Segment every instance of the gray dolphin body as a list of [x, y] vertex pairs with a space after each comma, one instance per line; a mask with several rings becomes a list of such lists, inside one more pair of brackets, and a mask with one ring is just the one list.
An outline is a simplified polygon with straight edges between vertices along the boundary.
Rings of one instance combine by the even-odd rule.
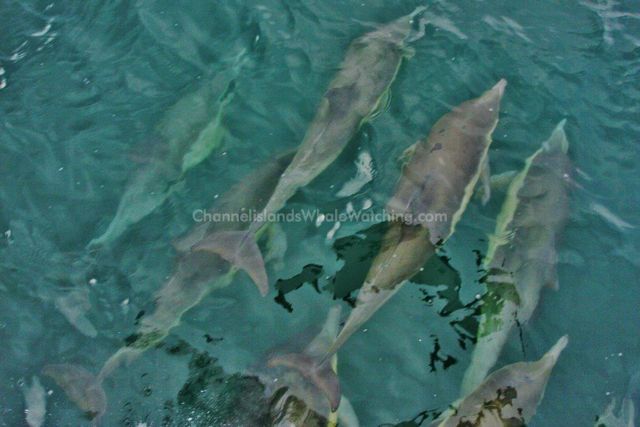
[[568, 337], [564, 335], [540, 360], [533, 362], [519, 362], [504, 367], [494, 372], [472, 391], [458, 402], [453, 404], [453, 408], [446, 412], [437, 420], [432, 423], [429, 427], [453, 427], [466, 426], [489, 427], [513, 427], [526, 426], [535, 414], [538, 406], [544, 395], [545, 389], [552, 371], [561, 353], [568, 343]]
[[405, 41], [411, 34], [413, 17], [425, 8], [418, 8], [412, 13], [383, 26], [379, 29], [366, 34], [352, 42], [338, 73], [332, 81], [322, 100], [319, 108], [291, 164], [283, 174], [273, 194], [264, 208], [257, 216], [247, 232], [233, 233], [221, 233], [200, 244], [197, 249], [215, 252], [247, 272], [251, 276], [264, 296], [268, 290], [268, 280], [261, 253], [255, 242], [254, 234], [267, 222], [271, 216], [280, 210], [298, 189], [308, 184], [330, 165], [340, 154], [364, 122], [385, 107], [391, 85], [408, 50], [405, 46]]
[[[358, 329], [418, 271], [435, 251], [452, 233], [470, 199], [474, 188], [487, 166], [488, 149], [491, 142], [491, 135], [497, 124], [500, 104], [506, 85], [506, 80], [500, 80], [495, 86], [478, 98], [465, 102], [438, 120], [427, 138], [410, 147], [411, 158], [404, 168], [395, 194], [387, 205], [387, 211], [396, 217], [383, 238], [380, 251], [375, 258], [357, 298], [356, 304], [336, 340], [324, 355], [314, 359], [298, 357], [294, 364], [320, 386], [338, 380], [329, 378], [332, 374], [325, 364], [350, 337]], [[428, 213], [439, 214], [443, 224], [428, 220]], [[339, 398], [339, 393], [335, 391], [327, 397], [333, 402]]]
[[381, 250], [374, 260], [357, 298], [356, 304], [329, 354], [337, 351], [342, 344], [391, 297], [399, 290], [405, 281], [413, 276], [435, 252], [436, 248], [447, 240], [454, 230], [473, 193], [474, 188], [488, 166], [488, 151], [491, 141], [491, 135], [497, 124], [500, 104], [507, 81], [502, 80], [478, 98], [462, 104], [441, 118], [433, 127], [427, 139], [411, 146], [412, 156], [404, 168], [395, 193], [387, 205], [387, 211], [396, 218], [383, 238]]
[[463, 394], [473, 390], [485, 377], [496, 362], [516, 322], [523, 324], [528, 321], [538, 303], [542, 288], [546, 286], [557, 288], [556, 265], [556, 245], [568, 214], [568, 189], [570, 162], [567, 153], [568, 147], [563, 120], [555, 129], [549, 139], [531, 156], [526, 160], [525, 167], [513, 179], [508, 189], [506, 198], [498, 218], [495, 231], [490, 238], [488, 251], [484, 261], [484, 267], [487, 272], [485, 279], [488, 291], [483, 303], [477, 340], [470, 365], [465, 374], [462, 387]]
[[207, 158], [213, 151], [221, 146], [225, 135], [223, 120], [226, 106], [233, 98], [233, 80], [231, 74], [222, 72], [208, 83], [179, 101], [169, 109], [157, 127], [158, 134], [166, 145], [166, 154], [160, 159], [147, 159], [149, 163], [136, 172], [128, 183], [121, 199], [114, 217], [103, 234], [90, 241], [88, 247], [93, 248], [108, 246], [114, 242], [132, 226], [150, 214], [162, 204], [178, 186], [184, 174]]
[[[137, 332], [129, 338], [128, 344], [117, 351], [106, 361], [97, 377], [78, 365], [67, 364], [47, 365], [43, 370], [44, 374], [53, 378], [80, 408], [93, 414], [97, 421], [106, 409], [106, 399], [102, 386], [102, 381], [123, 363], [130, 363], [148, 349], [160, 343], [179, 322], [183, 314], [196, 305], [211, 291], [229, 285], [236, 271], [235, 267], [217, 255], [201, 251], [191, 251], [187, 249], [197, 242], [221, 230], [233, 230], [246, 229], [246, 223], [232, 220], [200, 224], [175, 244], [180, 256], [174, 273], [155, 295], [155, 309], [153, 313], [142, 318]], [[276, 185], [280, 176], [293, 157], [292, 153], [280, 157], [264, 165], [242, 182], [231, 188], [214, 206], [212, 210], [223, 213], [236, 214], [246, 207], [260, 209], [267, 201], [270, 193]]]

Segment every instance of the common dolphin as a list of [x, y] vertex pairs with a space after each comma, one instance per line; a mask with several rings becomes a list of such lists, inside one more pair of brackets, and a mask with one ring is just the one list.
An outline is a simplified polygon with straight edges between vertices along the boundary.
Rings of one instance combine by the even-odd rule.
[[88, 248], [98, 248], [112, 244], [132, 226], [151, 213], [162, 204], [179, 185], [184, 174], [207, 158], [213, 151], [221, 146], [226, 132], [223, 123], [226, 107], [233, 98], [235, 82], [229, 72], [222, 72], [211, 81], [204, 85], [196, 91], [181, 99], [165, 113], [163, 120], [157, 126], [157, 133], [167, 146], [165, 155], [158, 159], [152, 159], [135, 173], [127, 184], [115, 214], [104, 233], [89, 242]]
[[[137, 332], [129, 337], [125, 346], [116, 351], [104, 364], [97, 376], [83, 368], [72, 364], [47, 365], [42, 373], [55, 379], [81, 409], [88, 411], [90, 406], [96, 420], [103, 414], [106, 407], [106, 396], [102, 407], [102, 381], [124, 362], [130, 363], [148, 349], [160, 343], [179, 322], [183, 314], [196, 305], [211, 291], [229, 285], [237, 269], [218, 255], [201, 251], [191, 251], [187, 249], [202, 239], [221, 230], [237, 230], [247, 226], [247, 222], [237, 221], [233, 215], [246, 208], [260, 209], [266, 202], [280, 176], [292, 159], [294, 153], [288, 153], [265, 164], [240, 183], [234, 186], [219, 199], [211, 210], [230, 215], [226, 221], [203, 223], [198, 225], [189, 233], [175, 243], [180, 256], [173, 274], [155, 295], [155, 309], [153, 313], [142, 318]], [[82, 400], [83, 388], [97, 394], [88, 402]]]
[[420, 7], [411, 13], [364, 35], [352, 42], [341, 65], [340, 70], [330, 84], [292, 162], [282, 176], [268, 203], [257, 215], [247, 231], [220, 233], [201, 243], [195, 249], [214, 252], [249, 273], [264, 296], [268, 290], [268, 281], [263, 259], [255, 240], [255, 233], [277, 212], [282, 208], [298, 189], [308, 184], [329, 166], [340, 154], [361, 126], [365, 122], [385, 108], [389, 98], [390, 87], [397, 74], [403, 59], [410, 53], [405, 44], [412, 32], [413, 18], [426, 8]]
[[[437, 121], [426, 139], [419, 141], [409, 149], [410, 159], [403, 169], [395, 194], [387, 204], [387, 210], [394, 218], [382, 241], [381, 248], [374, 260], [356, 300], [356, 304], [335, 342], [323, 357], [312, 360], [300, 357], [296, 362], [299, 369], [307, 373], [320, 384], [338, 380], [326, 378], [332, 374], [326, 367], [326, 362], [348, 339], [364, 323], [416, 273], [454, 231], [455, 227], [467, 205], [480, 176], [487, 177], [488, 153], [492, 133], [497, 124], [500, 104], [507, 82], [503, 79], [478, 98], [463, 103]], [[437, 215], [441, 222], [429, 220], [429, 215]], [[337, 392], [330, 400], [338, 397]]]
[[538, 303], [542, 288], [546, 286], [557, 288], [556, 264], [557, 258], [556, 246], [568, 214], [568, 190], [570, 163], [567, 152], [569, 146], [564, 129], [564, 119], [557, 126], [547, 141], [526, 160], [523, 170], [514, 177], [507, 190], [507, 195], [497, 219], [495, 231], [490, 237], [488, 248], [483, 267], [487, 273], [483, 280], [487, 287], [487, 293], [484, 300], [476, 344], [470, 365], [463, 380], [462, 393], [470, 392], [481, 382], [496, 362], [509, 335], [516, 323], [523, 324], [528, 321]]
[[533, 362], [520, 362], [508, 365], [494, 372], [473, 390], [429, 426], [432, 427], [455, 427], [462, 426], [493, 427], [510, 426], [508, 427], [526, 426], [535, 414], [538, 406], [542, 399], [551, 373], [561, 353], [568, 343], [568, 337], [564, 335], [540, 360]]

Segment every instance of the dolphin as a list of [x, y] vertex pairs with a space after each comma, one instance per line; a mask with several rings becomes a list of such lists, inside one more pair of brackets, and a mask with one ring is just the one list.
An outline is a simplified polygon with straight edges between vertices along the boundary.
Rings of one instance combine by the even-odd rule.
[[267, 204], [255, 217], [248, 231], [220, 233], [201, 243], [196, 249], [214, 252], [258, 279], [256, 283], [260, 289], [269, 287], [263, 259], [255, 240], [255, 233], [277, 213], [296, 192], [300, 188], [310, 183], [336, 159], [362, 125], [384, 109], [390, 97], [390, 86], [395, 79], [403, 59], [412, 53], [405, 43], [412, 33], [413, 18], [426, 8], [420, 7], [411, 13], [362, 36], [351, 43], [339, 71], [330, 84], [295, 156], [288, 168], [284, 171], [278, 184]]
[[564, 130], [565, 120], [561, 120], [548, 140], [526, 160], [524, 168], [511, 181], [493, 234], [490, 239], [483, 267], [487, 274], [483, 279], [488, 289], [484, 299], [476, 344], [470, 365], [465, 374], [462, 385], [462, 394], [470, 392], [481, 382], [496, 362], [509, 335], [516, 323], [523, 324], [528, 321], [538, 303], [541, 290], [546, 286], [557, 289], [556, 260], [556, 245], [568, 214], [568, 190], [570, 163], [567, 153], [569, 144]]
[[114, 217], [103, 234], [91, 240], [88, 245], [90, 249], [108, 246], [114, 242], [132, 226], [154, 211], [178, 188], [185, 173], [205, 160], [213, 151], [221, 146], [225, 135], [223, 120], [226, 108], [233, 98], [235, 82], [229, 73], [221, 72], [211, 81], [179, 101], [167, 111], [164, 117], [157, 126], [157, 132], [166, 144], [166, 152], [161, 159], [153, 160], [136, 172], [127, 185]]
[[[503, 79], [478, 98], [463, 103], [437, 121], [426, 139], [418, 142], [408, 149], [410, 159], [403, 169], [395, 194], [387, 204], [387, 212], [394, 218], [382, 240], [381, 249], [374, 259], [363, 285], [357, 296], [356, 304], [336, 340], [326, 353], [315, 360], [299, 357], [296, 361], [298, 368], [315, 379], [319, 386], [338, 379], [330, 378], [332, 372], [326, 367], [326, 363], [348, 339], [359, 328], [417, 272], [453, 232], [473, 193], [474, 188], [481, 177], [487, 177], [488, 159], [488, 150], [491, 143], [491, 134], [497, 125], [500, 104], [507, 82]], [[427, 214], [439, 215], [440, 222], [430, 221]], [[329, 400], [339, 397], [336, 392]]]
[[[54, 379], [83, 410], [88, 411], [87, 407], [92, 407], [93, 418], [97, 419], [103, 414], [106, 407], [106, 398], [103, 406], [97, 404], [102, 402], [102, 382], [124, 362], [130, 363], [147, 350], [163, 341], [173, 328], [179, 325], [182, 315], [196, 305], [211, 291], [228, 285], [237, 271], [235, 267], [217, 255], [202, 251], [191, 251], [190, 248], [200, 240], [222, 230], [236, 230], [247, 226], [246, 221], [237, 221], [235, 217], [230, 215], [226, 221], [199, 224], [189, 233], [174, 243], [179, 256], [174, 272], [155, 295], [155, 309], [150, 315], [142, 318], [138, 330], [126, 340], [126, 345], [119, 349], [105, 362], [97, 376], [78, 366], [69, 364], [48, 365], [43, 372]], [[293, 153], [287, 153], [265, 164], [243, 181], [235, 185], [217, 201], [211, 211], [227, 214], [236, 214], [247, 208], [259, 209], [264, 205], [282, 173], [293, 158]], [[93, 389], [97, 395], [88, 403], [81, 398], [83, 391], [76, 390], [84, 387]]]
[[514, 427], [527, 425], [535, 414], [537, 407], [541, 401], [551, 373], [561, 353], [568, 343], [568, 336], [563, 336], [542, 358], [534, 362], [520, 362], [505, 366], [491, 374], [479, 385], [457, 403], [453, 404], [453, 408], [442, 414], [440, 418], [432, 423], [429, 427], [447, 427], [466, 426], [489, 427], [509, 426]]

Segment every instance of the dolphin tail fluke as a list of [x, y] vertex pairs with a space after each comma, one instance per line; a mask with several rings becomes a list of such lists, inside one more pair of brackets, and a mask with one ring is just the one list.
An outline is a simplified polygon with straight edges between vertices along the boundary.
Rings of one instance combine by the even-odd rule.
[[217, 254], [230, 263], [243, 270], [248, 274], [257, 286], [263, 297], [268, 293], [268, 279], [263, 258], [253, 233], [245, 231], [223, 231], [214, 234], [192, 247], [193, 251], [209, 251]]
[[106, 394], [99, 379], [87, 370], [78, 365], [68, 364], [53, 364], [44, 366], [42, 371], [43, 375], [52, 378], [63, 390], [69, 399], [86, 414], [86, 416], [92, 420], [92, 424], [95, 425], [106, 410], [107, 402]]
[[269, 361], [269, 366], [274, 367], [281, 366], [294, 369], [301, 373], [304, 377], [316, 386], [328, 400], [332, 412], [336, 411], [340, 405], [341, 395], [341, 390], [339, 380], [337, 375], [329, 362], [324, 362], [318, 363], [318, 359], [304, 353], [299, 354], [287, 354], [273, 357]]

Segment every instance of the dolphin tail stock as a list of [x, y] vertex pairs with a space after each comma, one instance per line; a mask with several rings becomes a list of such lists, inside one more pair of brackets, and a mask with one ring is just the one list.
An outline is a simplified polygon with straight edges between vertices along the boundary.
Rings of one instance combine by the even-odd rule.
[[250, 230], [248, 231], [221, 231], [213, 234], [191, 248], [194, 251], [206, 251], [215, 253], [233, 265], [245, 271], [251, 278], [258, 288], [262, 296], [266, 296], [269, 286], [264, 260], [255, 238], [255, 234]]
[[101, 370], [96, 378], [99, 383], [102, 383], [104, 379], [111, 375], [111, 373], [121, 366], [123, 362], [128, 365], [140, 355], [144, 350], [128, 347], [122, 347], [109, 358], [104, 364]]

